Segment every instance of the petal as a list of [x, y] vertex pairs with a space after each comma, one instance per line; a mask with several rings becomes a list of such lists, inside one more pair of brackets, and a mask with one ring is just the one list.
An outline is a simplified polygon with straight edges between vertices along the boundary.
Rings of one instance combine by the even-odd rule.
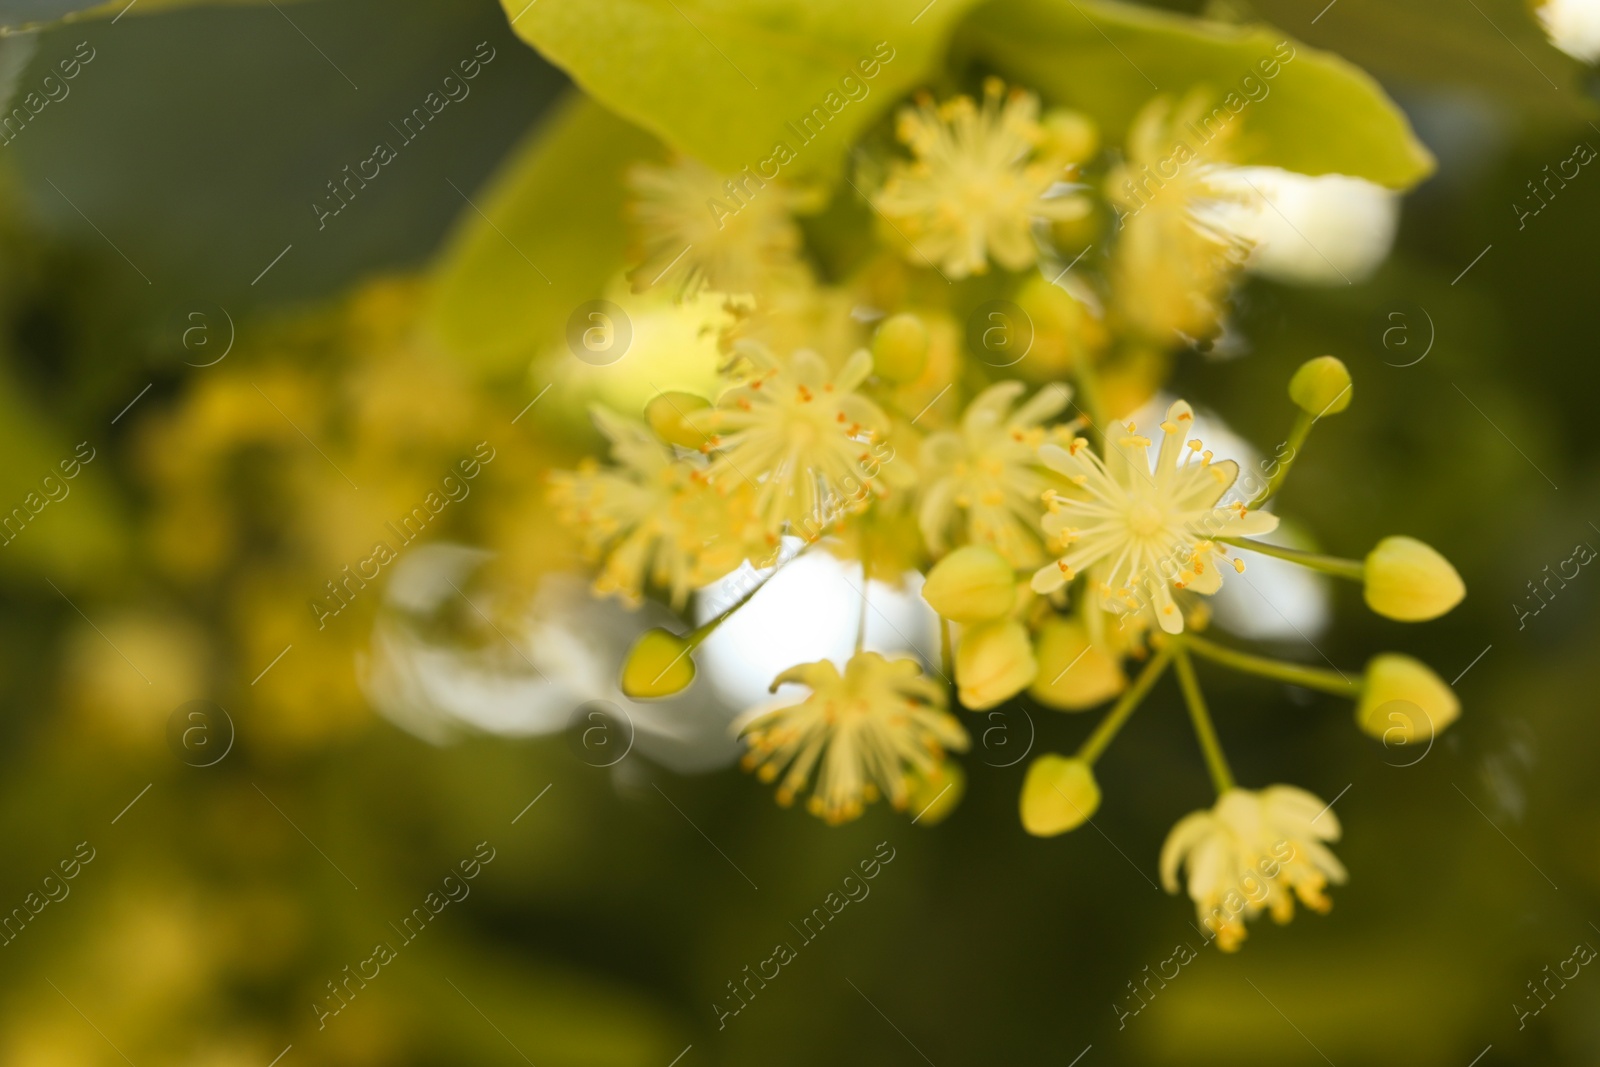
[[1199, 810], [1184, 816], [1168, 834], [1161, 851], [1159, 863], [1161, 882], [1168, 893], [1178, 893], [1177, 871], [1186, 856], [1197, 844], [1215, 831], [1214, 819], [1209, 811]]

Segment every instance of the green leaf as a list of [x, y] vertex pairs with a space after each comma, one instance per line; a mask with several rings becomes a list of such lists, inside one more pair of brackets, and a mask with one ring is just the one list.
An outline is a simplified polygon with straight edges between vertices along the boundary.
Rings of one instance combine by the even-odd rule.
[[[729, 173], [767, 160], [780, 140], [799, 154], [790, 167], [797, 172], [826, 172], [882, 109], [925, 80], [942, 55], [946, 29], [973, 0], [684, 0], [501, 0], [517, 32], [594, 97], [675, 147]], [[821, 135], [810, 141], [788, 128], [811, 114], [823, 120]]]
[[661, 147], [653, 138], [586, 98], [574, 95], [506, 160], [487, 194], [473, 195], [436, 271], [431, 323], [443, 341], [459, 356], [491, 374], [521, 370], [530, 359], [559, 338], [568, 315], [581, 303], [597, 297], [623, 265], [628, 238], [624, 216], [626, 167], [639, 159], [660, 159]]
[[1053, 102], [1081, 109], [1100, 122], [1109, 139], [1120, 138], [1139, 109], [1157, 92], [1179, 97], [1198, 85], [1210, 88], [1219, 104], [1230, 98], [1243, 124], [1231, 158], [1239, 164], [1276, 166], [1310, 175], [1337, 173], [1360, 177], [1391, 188], [1405, 189], [1427, 177], [1435, 167], [1433, 157], [1414, 135], [1405, 116], [1371, 76], [1339, 57], [1310, 47], [1267, 25], [1236, 26], [1177, 15], [1105, 0], [995, 0], [974, 11], [963, 28], [973, 54], [1012, 81], [1041, 92]]

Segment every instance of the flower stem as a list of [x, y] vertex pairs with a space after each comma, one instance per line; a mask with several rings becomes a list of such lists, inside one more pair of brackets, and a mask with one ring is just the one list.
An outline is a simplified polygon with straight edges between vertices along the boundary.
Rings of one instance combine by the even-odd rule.
[[1202, 696], [1186, 649], [1181, 643], [1174, 652], [1176, 671], [1213, 784], [1219, 796], [1236, 786]]
[[1341, 696], [1352, 697], [1359, 695], [1361, 682], [1352, 681], [1335, 671], [1277, 660], [1229, 648], [1194, 635], [1186, 635], [1185, 642], [1193, 652], [1212, 661], [1239, 671]]
[[1365, 564], [1361, 561], [1303, 551], [1247, 538], [1220, 538], [1224, 543], [1295, 563], [1331, 575], [1355, 581], [1364, 581]]
[[1278, 491], [1303, 447], [1312, 427], [1316, 421], [1316, 417], [1302, 410], [1298, 414], [1290, 432], [1286, 443], [1290, 450], [1288, 458], [1280, 461], [1277, 469], [1269, 479], [1267, 484], [1247, 506], [1249, 510], [1257, 510]]
[[1165, 669], [1172, 656], [1171, 648], [1156, 652], [1134, 683], [1122, 696], [1079, 749], [1076, 756], [1092, 765], [1109, 745], [1125, 722], [1138, 707]]

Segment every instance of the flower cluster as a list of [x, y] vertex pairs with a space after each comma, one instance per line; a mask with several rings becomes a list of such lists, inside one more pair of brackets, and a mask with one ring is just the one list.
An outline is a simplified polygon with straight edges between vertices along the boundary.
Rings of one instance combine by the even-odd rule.
[[[1297, 413], [1286, 459], [1264, 485], [1250, 485], [1195, 432], [1195, 408], [1179, 399], [1144, 426], [1128, 416], [1156, 395], [1174, 353], [1220, 333], [1254, 239], [1234, 226], [1243, 178], [1228, 156], [1238, 127], [1175, 162], [1174, 176], [1130, 194], [1177, 134], [1209, 107], [1204, 94], [1149, 100], [1120, 146], [1107, 146], [1090, 119], [990, 80], [978, 98], [918, 99], [860, 151], [859, 181], [843, 182], [830, 205], [774, 180], [708, 216], [704, 199], [737, 189], [692, 159], [635, 170], [638, 286], [678, 272], [681, 293], [724, 300], [715, 389], [659, 392], [638, 414], [594, 411], [613, 458], [552, 475], [550, 499], [599, 562], [594, 590], [633, 602], [650, 593], [681, 610], [694, 592], [747, 562], [767, 566], [786, 540], [860, 562], [867, 573], [897, 584], [914, 572], [943, 632], [940, 661], [892, 660], [858, 646], [848, 661], [799, 663], [771, 683], [807, 687], [805, 697], [742, 718], [746, 768], [831, 824], [857, 818], [878, 798], [930, 825], [955, 806], [967, 733], [949, 703], [982, 712], [1024, 694], [1062, 712], [1113, 704], [1076, 753], [1036, 756], [1021, 787], [1020, 820], [1031, 834], [1051, 837], [1089, 821], [1102, 800], [1093, 764], [1172, 667], [1218, 796], [1215, 807], [1180, 819], [1161, 855], [1162, 878], [1174, 892], [1185, 868], [1188, 892], [1226, 950], [1243, 940], [1243, 921], [1263, 911], [1287, 920], [1296, 899], [1318, 911], [1346, 872], [1328, 849], [1340, 823], [1315, 796], [1286, 785], [1253, 792], [1235, 784], [1193, 666], [1197, 659], [1351, 699], [1360, 729], [1391, 744], [1428, 740], [1459, 714], [1452, 692], [1422, 664], [1393, 652], [1376, 657], [1362, 677], [1261, 656], [1210, 637], [1206, 599], [1245, 571], [1248, 550], [1363, 583], [1368, 606], [1389, 618], [1419, 622], [1446, 613], [1465, 593], [1456, 571], [1432, 548], [1406, 537], [1386, 538], [1363, 561], [1316, 554], [1257, 540], [1278, 527], [1273, 501], [1316, 423], [1350, 405], [1350, 375], [1336, 358], [1313, 359], [1288, 385]], [[742, 601], [694, 630], [648, 632], [623, 668], [622, 690], [634, 699], [670, 696], [693, 684], [695, 649], [736, 616]], [[999, 295], [1027, 319], [1028, 344], [1017, 358], [994, 360], [987, 308]], [[818, 228], [871, 211], [882, 225], [855, 240], [812, 245], [792, 214], [803, 205], [820, 212]], [[1223, 898], [1275, 848], [1272, 885], [1246, 908]]]

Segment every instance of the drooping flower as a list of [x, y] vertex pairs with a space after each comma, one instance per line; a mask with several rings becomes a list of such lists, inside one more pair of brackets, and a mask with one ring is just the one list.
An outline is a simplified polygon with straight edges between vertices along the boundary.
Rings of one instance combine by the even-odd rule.
[[834, 374], [817, 354], [804, 349], [781, 361], [762, 346], [742, 342], [740, 352], [755, 365], [756, 375], [722, 395], [714, 409], [691, 415], [687, 421], [710, 436], [703, 450], [715, 454], [708, 473], [715, 484], [733, 489], [746, 484], [754, 494], [754, 507], [768, 535], [775, 538], [787, 523], [798, 536], [815, 537], [821, 529], [887, 491], [872, 473], [883, 461], [872, 449], [887, 432], [888, 420], [876, 404], [857, 392], [872, 370], [871, 356], [860, 349]]
[[1246, 936], [1245, 921], [1267, 910], [1280, 925], [1292, 919], [1295, 896], [1308, 908], [1325, 914], [1332, 906], [1324, 892], [1328, 883], [1341, 884], [1348, 878], [1344, 866], [1322, 842], [1338, 840], [1341, 828], [1332, 808], [1304, 789], [1277, 784], [1258, 792], [1236, 788], [1225, 791], [1212, 809], [1189, 813], [1173, 827], [1163, 846], [1160, 858], [1161, 881], [1169, 894], [1178, 892], [1178, 869], [1187, 866], [1187, 891], [1196, 904], [1199, 920], [1216, 935], [1220, 949], [1234, 952]]
[[748, 174], [726, 178], [694, 159], [681, 157], [668, 164], [638, 164], [629, 171], [628, 181], [635, 198], [629, 206], [640, 254], [638, 266], [629, 274], [635, 292], [641, 292], [671, 277], [682, 295], [693, 295], [703, 288], [731, 294], [762, 293], [773, 286], [805, 278], [805, 271], [798, 257], [802, 237], [789, 212], [798, 203], [795, 191], [777, 182], [768, 183]]
[[1080, 498], [1051, 494], [1042, 527], [1064, 551], [1059, 559], [1037, 570], [1031, 584], [1038, 593], [1050, 594], [1086, 571], [1092, 592], [1102, 599], [1106, 610], [1120, 613], [1150, 609], [1161, 628], [1171, 634], [1183, 631], [1183, 618], [1173, 599], [1174, 588], [1212, 594], [1221, 584], [1220, 562], [1243, 572], [1243, 562], [1230, 557], [1217, 539], [1266, 533], [1276, 528], [1278, 518], [1264, 511], [1250, 511], [1241, 503], [1218, 505], [1238, 475], [1238, 465], [1230, 461], [1213, 463], [1199, 439], [1184, 440], [1193, 422], [1193, 410], [1181, 399], [1170, 405], [1153, 473], [1147, 452], [1152, 442], [1132, 424], [1109, 427], [1103, 460], [1079, 437], [1066, 449], [1049, 443], [1039, 450], [1044, 463], [1068, 477], [1082, 492]]
[[965, 751], [969, 737], [955, 717], [946, 712], [946, 686], [926, 677], [917, 663], [909, 659], [889, 660], [875, 652], [859, 652], [849, 660], [842, 675], [830, 660], [794, 666], [774, 679], [772, 691], [789, 682], [807, 685], [813, 691], [799, 703], [756, 714], [739, 731], [750, 746], [742, 765], [768, 783], [783, 775], [776, 798], [787, 807], [817, 774], [807, 808], [833, 825], [858, 817], [866, 805], [885, 795], [897, 810], [906, 809], [914, 779], [928, 778], [943, 762], [947, 751]]
[[934, 263], [953, 279], [986, 272], [991, 259], [1007, 270], [1020, 271], [1035, 263], [1039, 253], [1031, 232], [1034, 220], [1072, 220], [1088, 214], [1088, 201], [1075, 195], [1048, 196], [1054, 185], [1067, 179], [1070, 160], [1040, 123], [1038, 97], [1015, 88], [1008, 94], [997, 78], [986, 81], [981, 106], [964, 94], [938, 105], [926, 97], [898, 115], [897, 134], [916, 159], [892, 165], [886, 182], [873, 199], [876, 206], [910, 245], [905, 254], [918, 264]]
[[1046, 428], [1040, 425], [1063, 411], [1073, 394], [1065, 385], [1051, 384], [1014, 409], [1026, 387], [1022, 382], [1004, 381], [988, 387], [967, 406], [959, 431], [941, 431], [929, 436], [922, 447], [923, 464], [932, 479], [924, 494], [918, 519], [925, 539], [933, 553], [946, 552], [951, 535], [972, 544], [990, 545], [1017, 568], [1036, 566], [1048, 556], [1037, 532], [1044, 492], [1061, 484], [1040, 463], [1039, 447], [1047, 442], [1070, 445], [1073, 431], [1067, 426]]
[[597, 407], [593, 413], [597, 425], [611, 442], [617, 467], [604, 467], [586, 458], [575, 471], [554, 471], [550, 477], [549, 495], [560, 519], [576, 531], [589, 551], [605, 558], [594, 585], [597, 595], [616, 594], [629, 603], [638, 603], [647, 581], [669, 590], [673, 606], [682, 607], [692, 589], [727, 574], [746, 558], [752, 524], [749, 494], [720, 493], [709, 484], [703, 468], [679, 458], [644, 426]]

